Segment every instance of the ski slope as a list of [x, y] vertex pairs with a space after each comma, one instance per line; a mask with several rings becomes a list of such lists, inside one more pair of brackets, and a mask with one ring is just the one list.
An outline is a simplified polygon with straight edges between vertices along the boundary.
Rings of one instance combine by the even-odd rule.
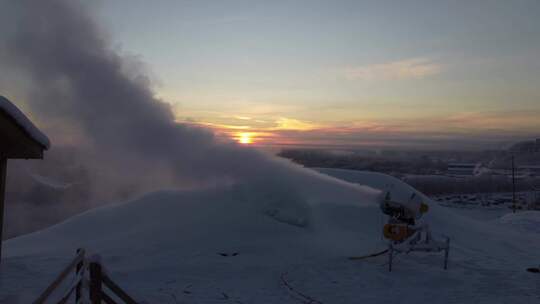
[[[0, 279], [0, 303], [27, 303], [48, 284], [79, 246], [101, 255], [111, 277], [137, 299], [149, 303], [304, 303], [303, 299], [285, 287], [282, 278], [297, 290], [323, 303], [536, 303], [540, 297], [540, 276], [525, 272], [525, 268], [538, 265], [540, 261], [540, 241], [537, 233], [527, 232], [499, 221], [478, 221], [432, 203], [426, 219], [437, 233], [449, 235], [452, 240], [449, 269], [442, 270], [442, 255], [415, 253], [397, 256], [393, 273], [388, 273], [385, 256], [359, 261], [350, 261], [345, 257], [372, 253], [385, 248], [380, 232], [384, 219], [377, 204], [377, 191], [311, 173], [320, 184], [309, 178], [292, 188], [278, 184], [247, 184], [194, 191], [161, 191], [148, 194], [136, 200], [94, 209], [48, 229], [6, 241]], [[413, 188], [385, 174], [342, 170], [320, 169], [324, 173], [358, 184], [378, 189], [392, 189], [393, 196], [409, 196]]]

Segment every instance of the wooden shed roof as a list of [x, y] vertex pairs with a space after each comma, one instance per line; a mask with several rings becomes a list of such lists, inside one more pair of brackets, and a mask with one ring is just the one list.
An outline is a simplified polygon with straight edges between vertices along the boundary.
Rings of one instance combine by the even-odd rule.
[[0, 96], [0, 158], [21, 159], [26, 159], [43, 158], [43, 152], [49, 148], [50, 144], [48, 138], [40, 131], [33, 124], [26, 116], [5, 97]]

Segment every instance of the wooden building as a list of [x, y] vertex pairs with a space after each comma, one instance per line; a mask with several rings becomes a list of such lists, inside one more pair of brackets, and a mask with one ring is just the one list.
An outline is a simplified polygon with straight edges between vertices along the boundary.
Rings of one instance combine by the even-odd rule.
[[8, 159], [42, 159], [44, 155], [44, 151], [48, 149], [50, 145], [49, 141], [45, 135], [38, 130], [26, 116], [5, 97], [0, 96], [0, 260], [2, 255], [2, 249], [1, 238], [3, 229], [6, 176]]

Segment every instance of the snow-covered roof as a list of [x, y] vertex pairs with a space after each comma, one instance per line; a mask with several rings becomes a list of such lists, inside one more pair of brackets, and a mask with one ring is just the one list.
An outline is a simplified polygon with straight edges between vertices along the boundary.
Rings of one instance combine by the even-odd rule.
[[43, 134], [23, 113], [12, 103], [6, 98], [0, 95], [0, 111], [3, 112], [13, 119], [30, 137], [40, 144], [47, 150], [50, 146], [50, 142], [46, 135]]

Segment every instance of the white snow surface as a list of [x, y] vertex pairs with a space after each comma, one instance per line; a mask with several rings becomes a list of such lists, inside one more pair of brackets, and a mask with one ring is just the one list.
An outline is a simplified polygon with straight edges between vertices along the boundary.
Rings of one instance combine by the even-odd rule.
[[515, 213], [511, 213], [507, 214], [500, 218], [500, 222], [503, 224], [509, 225], [520, 231], [524, 233], [533, 233], [540, 234], [540, 211], [530, 210], [532, 211], [522, 211]]
[[50, 142], [47, 136], [42, 133], [17, 107], [11, 102], [6, 98], [0, 95], [0, 111], [2, 111], [14, 119], [14, 120], [30, 137], [42, 145], [44, 148], [49, 149], [50, 147]]
[[[74, 256], [76, 248], [83, 247], [92, 253], [100, 254], [110, 276], [138, 300], [150, 303], [303, 303], [302, 299], [287, 289], [280, 280], [282, 276], [297, 290], [323, 303], [537, 303], [540, 296], [539, 277], [525, 271], [527, 267], [536, 266], [540, 261], [540, 243], [537, 235], [525, 234], [497, 223], [474, 220], [432, 203], [427, 219], [436, 232], [446, 234], [452, 238], [449, 269], [442, 270], [443, 258], [441, 254], [414, 253], [396, 256], [393, 273], [388, 273], [385, 256], [352, 262], [345, 257], [368, 254], [384, 249], [386, 244], [381, 238], [381, 229], [384, 219], [378, 207], [376, 193], [366, 188], [342, 185], [329, 180], [314, 186], [307, 182], [301, 191], [278, 184], [248, 184], [195, 191], [161, 191], [148, 194], [136, 200], [91, 210], [50, 228], [5, 242], [4, 255], [0, 272], [0, 303], [29, 303]], [[354, 176], [356, 183], [380, 189], [391, 183], [395, 192], [408, 196], [414, 189], [392, 177], [376, 173], [320, 170], [328, 174]], [[358, 195], [355, 202], [352, 194], [344, 189], [357, 189]]]

